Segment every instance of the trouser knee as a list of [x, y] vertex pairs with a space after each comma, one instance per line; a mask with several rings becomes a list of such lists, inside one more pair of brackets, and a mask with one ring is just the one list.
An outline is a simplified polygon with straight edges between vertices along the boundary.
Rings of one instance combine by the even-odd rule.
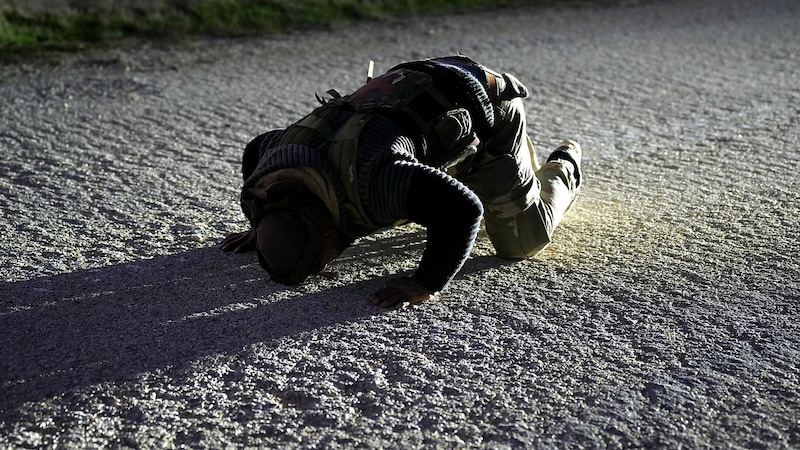
[[539, 209], [540, 205], [534, 204], [527, 209], [511, 217], [503, 218], [490, 214], [485, 215], [485, 222], [487, 233], [499, 257], [511, 259], [523, 259], [531, 257], [543, 250], [551, 241], [552, 229]]

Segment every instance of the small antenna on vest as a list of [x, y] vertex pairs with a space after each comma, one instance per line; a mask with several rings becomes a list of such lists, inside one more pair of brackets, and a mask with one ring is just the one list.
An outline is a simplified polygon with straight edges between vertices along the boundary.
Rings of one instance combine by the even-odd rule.
[[371, 81], [373, 79], [374, 65], [374, 61], [372, 60], [370, 60], [368, 65], [367, 78], [367, 82]]

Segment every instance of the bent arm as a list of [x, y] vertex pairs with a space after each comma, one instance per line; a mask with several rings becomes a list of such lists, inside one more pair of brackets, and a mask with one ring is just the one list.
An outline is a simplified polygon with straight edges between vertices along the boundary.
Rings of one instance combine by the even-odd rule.
[[415, 173], [410, 182], [406, 206], [409, 214], [409, 219], [427, 228], [427, 244], [418, 268], [413, 277], [418, 284], [434, 293], [445, 288], [462, 267], [469, 255], [477, 235], [483, 213], [483, 208], [477, 196], [463, 184], [441, 172], [431, 168], [426, 168]]
[[[264, 150], [273, 142], [276, 142], [282, 135], [282, 130], [274, 130], [253, 138], [245, 147], [243, 152], [241, 169], [242, 173], [243, 181], [246, 181], [253, 173], [257, 167]], [[255, 231], [252, 227], [244, 232], [230, 234], [220, 242], [219, 247], [226, 252], [233, 251], [237, 253], [249, 251], [255, 249], [256, 241], [256, 235]]]
[[262, 156], [265, 150], [278, 141], [283, 136], [283, 130], [273, 130], [262, 134], [254, 138], [246, 145], [243, 153], [241, 170], [244, 182], [253, 174], [257, 167]]

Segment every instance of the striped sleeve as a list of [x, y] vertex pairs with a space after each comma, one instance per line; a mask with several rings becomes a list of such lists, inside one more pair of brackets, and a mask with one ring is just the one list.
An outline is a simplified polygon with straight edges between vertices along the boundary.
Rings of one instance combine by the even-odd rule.
[[482, 206], [477, 196], [465, 186], [453, 178], [435, 169], [426, 167], [416, 172], [411, 179], [407, 199], [407, 208], [409, 219], [426, 227], [427, 231], [427, 243], [420, 263], [414, 277], [419, 284], [433, 292], [437, 292], [445, 288], [459, 271], [468, 258], [478, 232], [483, 211]]

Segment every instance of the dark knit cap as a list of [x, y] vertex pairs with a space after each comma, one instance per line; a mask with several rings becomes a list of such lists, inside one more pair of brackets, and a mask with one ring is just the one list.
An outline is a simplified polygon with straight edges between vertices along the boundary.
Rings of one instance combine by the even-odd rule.
[[310, 276], [321, 271], [324, 267], [320, 260], [327, 228], [332, 220], [325, 204], [302, 184], [293, 182], [280, 182], [267, 187], [264, 192], [266, 199], [253, 195], [251, 191], [245, 191], [242, 198], [242, 204], [246, 214], [257, 231], [257, 252], [260, 265], [267, 271], [272, 281], [288, 285], [298, 285]]

